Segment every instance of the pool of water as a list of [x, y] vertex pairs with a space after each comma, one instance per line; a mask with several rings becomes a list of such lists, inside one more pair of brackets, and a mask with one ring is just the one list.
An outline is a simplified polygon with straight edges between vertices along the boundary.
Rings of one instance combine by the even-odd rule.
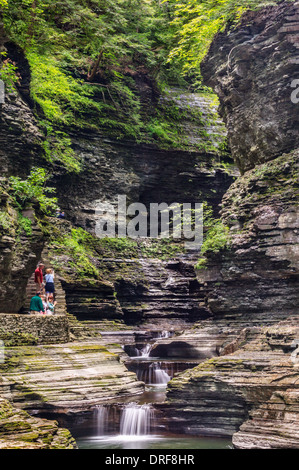
[[227, 449], [232, 448], [232, 441], [228, 438], [204, 437], [185, 434], [174, 434], [173, 431], [168, 430], [164, 423], [160, 418], [152, 403], [163, 403], [165, 399], [165, 388], [149, 387], [145, 393], [139, 397], [138, 402], [112, 405], [106, 405], [97, 407], [92, 414], [85, 418], [69, 422], [67, 426], [76, 440], [79, 449], [137, 449], [153, 450], [174, 449]]
[[129, 346], [131, 354], [140, 354], [130, 358], [126, 363], [128, 369], [136, 373], [138, 380], [145, 382], [145, 390], [143, 394], [133, 398], [127, 397], [115, 403], [105, 403], [95, 406], [94, 410], [88, 413], [76, 416], [69, 415], [58, 419], [60, 425], [69, 429], [76, 441], [79, 449], [102, 449], [106, 450], [129, 449], [159, 450], [200, 449], [232, 449], [232, 442], [230, 438], [202, 437], [186, 434], [172, 434], [178, 431], [184, 432], [183, 427], [180, 429], [170, 423], [167, 411], [162, 407], [166, 397], [166, 388], [169, 381], [175, 374], [196, 366], [201, 361], [181, 358], [170, 359], [148, 357], [153, 344], [149, 343], [143, 345], [142, 349], [138, 349], [137, 344]]
[[219, 438], [206, 438], [182, 435], [161, 435], [139, 436], [128, 436], [117, 435], [113, 436], [105, 436], [99, 437], [93, 436], [76, 438], [76, 441], [79, 449], [104, 449], [108, 450], [113, 449], [150, 449], [154, 450], [167, 449], [231, 449], [232, 445], [231, 440]]

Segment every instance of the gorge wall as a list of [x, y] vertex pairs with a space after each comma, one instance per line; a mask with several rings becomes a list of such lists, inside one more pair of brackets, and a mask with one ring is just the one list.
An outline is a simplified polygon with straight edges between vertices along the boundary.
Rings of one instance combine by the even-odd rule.
[[[108, 201], [114, 203], [118, 194], [126, 194], [129, 202], [143, 202], [147, 207], [154, 202], [178, 203], [207, 201], [217, 214], [222, 196], [238, 173], [229, 156], [222, 160], [220, 146], [224, 144], [226, 131], [215, 110], [215, 99], [176, 89], [169, 91], [186, 116], [183, 126], [188, 142], [180, 147], [161, 148], [158, 144], [143, 144], [130, 141], [120, 141], [97, 133], [64, 129], [72, 141], [72, 148], [82, 165], [81, 172], [71, 172], [58, 163], [50, 161], [45, 154], [46, 135], [37, 117], [30, 94], [30, 70], [22, 52], [4, 38], [3, 42], [9, 57], [19, 68], [20, 79], [14, 91], [6, 90], [5, 102], [0, 108], [1, 146], [0, 159], [2, 168], [1, 189], [1, 216], [0, 299], [1, 305], [0, 336], [5, 342], [5, 362], [1, 365], [0, 396], [12, 403], [13, 408], [6, 401], [1, 404], [5, 412], [0, 425], [0, 447], [30, 447], [35, 448], [76, 447], [70, 435], [55, 424], [24, 415], [20, 409], [63, 412], [88, 410], [105, 400], [119, 400], [141, 394], [145, 387], [119, 358], [122, 352], [114, 346], [103, 344], [99, 335], [87, 326], [99, 328], [107, 319], [110, 327], [142, 324], [154, 329], [181, 328], [209, 315], [200, 292], [194, 269], [195, 256], [186, 254], [180, 245], [174, 247], [161, 243], [162, 248], [144, 242], [115, 245], [96, 240], [93, 236], [96, 219], [94, 210], [97, 202]], [[70, 315], [36, 319], [25, 314], [28, 310], [26, 287], [39, 260], [53, 267], [64, 291], [68, 313], [87, 323], [84, 327]], [[46, 216], [39, 211], [39, 204], [33, 199], [21, 214], [12, 195], [9, 177], [14, 176], [25, 180], [34, 166], [43, 168], [51, 175], [50, 184], [56, 189], [60, 207], [66, 214], [66, 221]], [[201, 118], [201, 126], [188, 118], [189, 108], [193, 108]], [[14, 426], [14, 417], [24, 419], [15, 433], [4, 433], [10, 426]], [[19, 223], [22, 216], [30, 221], [30, 231], [25, 231]], [[205, 147], [206, 141], [213, 139], [213, 149]], [[141, 83], [140, 87], [145, 93], [145, 84]], [[43, 429], [48, 426], [48, 435]], [[169, 98], [164, 97], [166, 106]]]
[[[185, 117], [182, 121], [185, 138], [183, 148], [162, 148], [157, 144], [148, 144], [116, 139], [100, 133], [79, 131], [75, 133], [70, 129], [65, 129], [72, 140], [72, 150], [83, 166], [78, 173], [71, 171], [54, 162], [47, 161], [44, 147], [46, 136], [31, 107], [30, 94], [30, 69], [23, 53], [11, 43], [5, 42], [8, 55], [19, 67], [21, 76], [17, 89], [13, 93], [7, 90], [5, 103], [0, 108], [2, 181], [1, 210], [9, 220], [10, 230], [2, 234], [2, 257], [0, 274], [3, 280], [1, 286], [2, 312], [18, 312], [25, 304], [25, 287], [37, 262], [50, 250], [51, 261], [63, 284], [69, 311], [83, 320], [128, 318], [130, 322], [139, 322], [147, 316], [159, 318], [160, 301], [164, 305], [163, 309], [170, 319], [175, 318], [179, 310], [174, 305], [174, 288], [172, 278], [173, 272], [180, 286], [182, 316], [189, 321], [203, 317], [197, 306], [198, 294], [195, 272], [191, 269], [192, 257], [167, 266], [162, 259], [164, 254], [154, 250], [143, 255], [147, 248], [145, 243], [142, 255], [136, 244], [134, 253], [102, 248], [93, 253], [89, 260], [102, 273], [100, 282], [86, 274], [79, 279], [71, 265], [76, 265], [75, 255], [63, 250], [59, 253], [50, 247], [57, 245], [55, 238], [64, 233], [71, 239], [73, 228], [82, 227], [93, 235], [96, 221], [95, 208], [99, 202], [109, 202], [116, 205], [118, 195], [126, 195], [128, 203], [141, 202], [148, 208], [151, 203], [182, 203], [206, 201], [217, 214], [222, 196], [238, 173], [228, 156], [222, 157], [220, 148], [224, 143], [227, 132], [217, 114], [215, 100], [207, 95], [197, 95], [175, 88], [169, 91], [162, 106], [173, 106], [173, 102]], [[18, 214], [8, 194], [8, 179], [11, 175], [26, 178], [33, 166], [42, 166], [51, 177], [49, 184], [55, 188], [60, 207], [66, 214], [66, 221], [58, 226], [58, 221], [52, 218], [46, 224], [34, 203], [22, 214], [32, 220], [32, 236], [28, 236], [18, 228]], [[138, 83], [144, 106], [148, 105], [149, 86], [142, 82]], [[148, 292], [148, 276], [155, 278], [156, 290]], [[200, 124], [187, 114], [200, 115]], [[177, 247], [178, 256], [184, 249]], [[134, 277], [129, 274], [134, 271], [139, 274]], [[141, 264], [136, 258], [144, 258]], [[129, 306], [128, 296], [133, 299]]]
[[[231, 249], [214, 258], [220, 270], [216, 268], [211, 255], [211, 269], [202, 274], [206, 282], [223, 282], [228, 296], [220, 286], [207, 295], [209, 305], [216, 315], [224, 315], [230, 311], [229, 298], [235, 303], [231, 311], [245, 320], [249, 311], [255, 319], [270, 321], [286, 318], [297, 313], [296, 309], [298, 286], [298, 119], [297, 105], [291, 101], [291, 81], [298, 77], [297, 62], [299, 44], [295, 42], [298, 29], [298, 5], [286, 2], [277, 6], [265, 8], [259, 12], [247, 13], [238, 28], [234, 31], [219, 34], [215, 39], [202, 68], [204, 78], [207, 84], [213, 85], [219, 94], [221, 105], [220, 111], [226, 121], [233, 155], [242, 171], [249, 170], [232, 185], [223, 198], [221, 212], [222, 220], [231, 230]], [[282, 59], [287, 49], [287, 58]], [[227, 68], [228, 57], [231, 62]], [[240, 288], [237, 297], [238, 282]], [[219, 48], [220, 41], [223, 47]]]
[[292, 150], [298, 147], [298, 117], [297, 106], [291, 99], [293, 81], [299, 78], [298, 65], [298, 5], [293, 2], [282, 1], [278, 6], [264, 8], [261, 12], [248, 12], [235, 31], [219, 33], [214, 40], [207, 56], [202, 65], [202, 71], [206, 84], [212, 87], [220, 98], [220, 113], [226, 123], [232, 153], [238, 165], [243, 172]]
[[[291, 101], [291, 81], [298, 77], [298, 4], [283, 2], [277, 6], [246, 14], [238, 27], [217, 35], [203, 64], [202, 71], [205, 82], [213, 87], [219, 96], [221, 104], [220, 111], [226, 123], [233, 155], [243, 174], [229, 189], [223, 198], [221, 212], [222, 222], [230, 229], [226, 247], [217, 253], [207, 252], [198, 272], [198, 278], [206, 304], [214, 319], [207, 323], [218, 327], [218, 336], [224, 326], [230, 325], [237, 336], [232, 335], [231, 341], [223, 341], [219, 335], [218, 357], [206, 362], [174, 379], [170, 384], [168, 394], [169, 411], [180, 408], [180, 420], [187, 432], [233, 435], [234, 447], [246, 448], [297, 447], [298, 443], [295, 430], [298, 425], [298, 360], [295, 353], [291, 355], [293, 340], [299, 336], [298, 323], [299, 262], [298, 189], [299, 162], [298, 141], [298, 106]], [[209, 329], [203, 324], [200, 330], [200, 338]], [[197, 334], [193, 331], [193, 343]]]
[[[25, 287], [37, 261], [42, 258], [49, 260], [59, 277], [65, 293], [68, 312], [93, 327], [108, 319], [114, 327], [131, 325], [157, 329], [185, 329], [184, 333], [174, 339], [159, 340], [157, 347], [174, 355], [175, 344], [190, 346], [196, 357], [209, 360], [173, 379], [169, 386], [166, 405], [160, 405], [161, 411], [167, 411], [169, 429], [183, 429], [186, 433], [233, 436], [234, 445], [241, 448], [298, 446], [298, 358], [292, 353], [298, 333], [298, 260], [299, 256], [298, 193], [298, 105], [292, 104], [290, 79], [298, 78], [298, 4], [283, 2], [279, 5], [246, 14], [237, 28], [218, 34], [202, 67], [203, 80], [219, 94], [221, 114], [226, 123], [233, 156], [243, 175], [233, 182], [238, 173], [232, 165], [227, 171], [217, 151], [193, 149], [202, 129], [187, 121], [183, 126], [190, 142], [183, 148], [164, 149], [156, 145], [116, 140], [98, 133], [69, 130], [73, 150], [83, 166], [79, 173], [71, 172], [44, 159], [42, 135], [29, 102], [18, 93], [8, 94], [5, 103], [0, 109], [1, 142], [0, 159], [3, 170], [1, 185], [1, 211], [10, 217], [9, 232], [1, 230], [0, 289], [1, 313], [17, 313], [24, 304]], [[101, 401], [141, 394], [143, 387], [119, 360], [119, 353], [110, 353], [95, 332], [93, 339], [77, 344], [73, 335], [71, 344], [48, 344], [8, 348], [8, 361], [1, 370], [0, 395], [14, 402], [18, 408], [66, 411], [88, 409]], [[167, 245], [165, 252], [145, 243], [111, 244], [94, 239], [96, 203], [104, 201], [115, 203], [118, 194], [126, 194], [129, 202], [168, 202], [207, 201], [228, 231], [226, 248], [206, 252], [200, 269], [195, 273], [196, 254], [183, 253], [181, 247], [173, 251]], [[67, 221], [41, 217], [34, 204], [29, 208], [33, 231], [30, 237], [18, 229], [18, 215], [11, 202], [7, 178], [11, 175], [27, 177], [32, 165], [42, 165], [52, 173], [51, 184], [56, 187], [60, 206], [66, 211]], [[182, 108], [195, 107], [207, 117], [214, 105], [205, 97], [180, 91], [177, 98]], [[222, 123], [215, 119], [211, 130], [223, 143], [225, 134]], [[67, 435], [65, 446], [73, 444]], [[146, 96], [152, 96], [148, 86]], [[53, 424], [52, 434], [58, 433]]]

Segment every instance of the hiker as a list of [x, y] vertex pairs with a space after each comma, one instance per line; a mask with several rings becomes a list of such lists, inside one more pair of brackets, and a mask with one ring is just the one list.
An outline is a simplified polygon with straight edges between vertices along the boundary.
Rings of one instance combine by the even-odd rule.
[[43, 292], [44, 291], [43, 278], [43, 272], [44, 264], [40, 262], [36, 270], [35, 271], [35, 283], [37, 284], [37, 288], [38, 290]]
[[64, 211], [59, 210], [61, 209], [57, 209], [56, 212], [56, 217], [62, 219], [66, 218], [65, 217], [65, 215]]
[[42, 292], [40, 291], [38, 291], [35, 296], [32, 297], [30, 304], [30, 313], [32, 314], [41, 313], [41, 314], [45, 313], [44, 307], [43, 304], [41, 297]]
[[53, 294], [53, 297], [55, 292], [54, 279], [54, 274], [52, 269], [50, 268], [46, 270], [45, 278], [46, 284], [45, 283], [46, 300], [48, 301], [49, 294]]
[[51, 315], [54, 315], [55, 311], [55, 307], [57, 303], [54, 299], [53, 294], [49, 294], [47, 305], [47, 313]]

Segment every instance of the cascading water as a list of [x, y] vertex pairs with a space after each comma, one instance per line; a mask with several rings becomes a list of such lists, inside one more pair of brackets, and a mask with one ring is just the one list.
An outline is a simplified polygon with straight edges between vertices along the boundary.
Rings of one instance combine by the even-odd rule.
[[157, 337], [160, 338], [166, 338], [164, 339], [170, 338], [173, 334], [173, 332], [171, 332], [164, 330], [166, 331], [159, 332]]
[[150, 367], [152, 371], [152, 377], [150, 380], [149, 385], [156, 385], [154, 384], [161, 385], [167, 385], [171, 378], [166, 371], [162, 369], [161, 363], [152, 363]]
[[98, 406], [95, 410], [96, 414], [97, 424], [97, 435], [100, 436], [104, 436], [108, 426], [109, 412], [108, 408], [104, 406]]
[[141, 357], [149, 357], [150, 352], [152, 348], [152, 346], [149, 342], [141, 351]]
[[[179, 433], [182, 431], [178, 427], [176, 435], [167, 430], [169, 425], [163, 409], [158, 404], [165, 404], [166, 388], [169, 381], [178, 373], [196, 366], [199, 362], [190, 360], [176, 358], [150, 357], [155, 341], [162, 343], [165, 338], [165, 345], [169, 343], [168, 338], [175, 333], [161, 330], [137, 336], [136, 344], [124, 345], [123, 349], [131, 358], [126, 364], [127, 368], [132, 372], [136, 373], [138, 380], [144, 382], [145, 386], [144, 392], [137, 402], [126, 403], [127, 398], [120, 398], [120, 402], [102, 404], [97, 407], [93, 416], [92, 430], [96, 433], [91, 437], [79, 438], [80, 446], [84, 448], [121, 449], [156, 449], [174, 448], [181, 449], [182, 439], [190, 449], [201, 448], [200, 446], [212, 446], [216, 443], [205, 443], [197, 438], [182, 437]], [[216, 448], [223, 448], [228, 445], [225, 441], [223, 444], [216, 444]]]
[[122, 412], [120, 426], [120, 431], [121, 435], [130, 436], [147, 436], [150, 432], [154, 414], [152, 407], [149, 404], [139, 405], [135, 403], [131, 403], [126, 405]]
[[162, 364], [159, 362], [154, 362], [150, 364], [148, 371], [148, 375], [147, 380], [144, 381], [149, 385], [167, 385], [167, 384], [171, 378], [167, 373], [166, 371], [162, 369]]

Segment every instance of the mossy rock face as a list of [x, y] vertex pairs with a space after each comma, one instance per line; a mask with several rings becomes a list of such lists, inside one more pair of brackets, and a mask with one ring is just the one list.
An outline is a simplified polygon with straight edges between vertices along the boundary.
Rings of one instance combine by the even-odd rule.
[[206, 301], [211, 311], [219, 318], [237, 318], [241, 320], [265, 322], [277, 320], [283, 320], [296, 313], [298, 282], [296, 274], [299, 268], [298, 257], [298, 243], [299, 153], [298, 149], [282, 155], [266, 163], [263, 163], [248, 171], [233, 183], [222, 200], [221, 219], [222, 223], [229, 228], [229, 246], [222, 249], [217, 253], [210, 251], [205, 252], [203, 261], [199, 263], [197, 275], [199, 281], [205, 285]]
[[20, 448], [25, 449], [53, 449], [57, 448], [66, 449], [73, 449], [77, 447], [75, 441], [68, 430], [59, 428], [56, 421], [50, 421], [43, 419], [31, 417], [27, 412], [15, 408], [6, 400], [0, 398], [0, 449], [16, 449]]
[[2, 340], [6, 348], [7, 347], [23, 346], [32, 345], [36, 345], [38, 342], [38, 338], [29, 333], [23, 333], [14, 331], [8, 332], [7, 332], [1, 328], [0, 329], [0, 340]]

